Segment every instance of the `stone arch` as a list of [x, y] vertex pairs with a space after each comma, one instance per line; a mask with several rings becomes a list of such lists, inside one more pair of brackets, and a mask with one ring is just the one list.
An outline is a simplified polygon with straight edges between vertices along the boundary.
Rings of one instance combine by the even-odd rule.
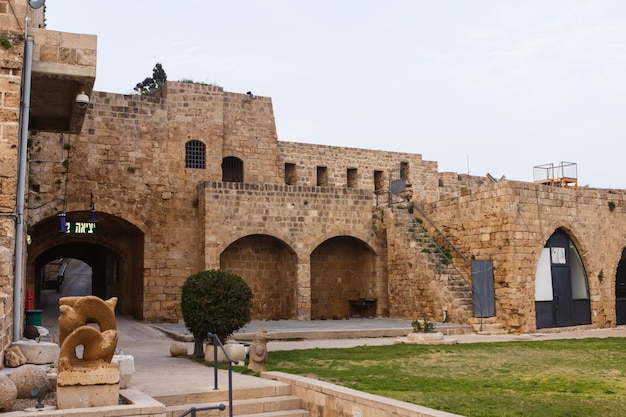
[[[91, 267], [93, 272], [93, 294], [106, 299], [114, 296], [119, 298], [117, 313], [131, 315], [138, 319], [143, 319], [143, 273], [144, 251], [144, 234], [138, 227], [118, 217], [99, 212], [95, 233], [89, 234], [59, 233], [57, 229], [57, 217], [53, 216], [43, 219], [34, 225], [30, 233], [32, 243], [28, 247], [28, 258], [26, 274], [27, 288], [34, 290], [36, 304], [39, 303], [39, 298], [43, 276], [43, 267], [52, 260], [62, 258], [71, 258], [81, 260]], [[67, 212], [67, 221], [78, 221], [89, 218], [89, 212]]]
[[615, 299], [616, 321], [616, 325], [622, 325], [626, 324], [626, 246], [622, 250], [621, 256], [616, 270], [615, 279]]
[[535, 276], [535, 302], [536, 328], [562, 327], [587, 324], [591, 324], [590, 298], [589, 285], [584, 261], [578, 249], [575, 241], [566, 228], [561, 227], [556, 229], [547, 240], [537, 264]]
[[[356, 300], [360, 298], [378, 299], [382, 295], [381, 290], [385, 285], [376, 279], [382, 275], [377, 273], [377, 257], [372, 247], [362, 240], [348, 235], [339, 235], [327, 239], [316, 247], [310, 255], [311, 281], [311, 318], [316, 319], [349, 317], [354, 313], [351, 309], [350, 300]], [[376, 314], [375, 307], [372, 314]]]
[[297, 319], [297, 256], [291, 247], [282, 240], [270, 235], [260, 234], [253, 234], [239, 238], [226, 247], [220, 255], [220, 269], [233, 273], [242, 277], [250, 287], [253, 293], [252, 320], [280, 319]]

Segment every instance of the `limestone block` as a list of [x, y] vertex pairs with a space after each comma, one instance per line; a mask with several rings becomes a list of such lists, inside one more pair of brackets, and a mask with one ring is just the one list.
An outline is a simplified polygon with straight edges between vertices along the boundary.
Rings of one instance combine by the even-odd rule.
[[59, 370], [57, 377], [57, 387], [66, 386], [83, 386], [100, 385], [109, 384], [107, 385], [119, 384], [120, 378], [119, 366], [116, 364], [107, 364], [103, 363], [100, 367], [75, 367], [64, 370]]
[[31, 364], [50, 364], [58, 360], [60, 347], [56, 343], [48, 342], [39, 342], [32, 340], [24, 340], [13, 343], [13, 346], [17, 346], [26, 358], [26, 363]]
[[188, 349], [186, 344], [181, 342], [177, 342], [172, 344], [170, 348], [170, 352], [171, 356], [175, 357], [180, 356], [188, 355]]
[[15, 385], [9, 377], [5, 375], [0, 375], [0, 411], [5, 410], [10, 410], [14, 403], [17, 398], [17, 389]]
[[26, 358], [22, 352], [21, 352], [20, 348], [16, 346], [11, 347], [6, 349], [5, 354], [4, 362], [7, 367], [15, 368], [26, 364]]
[[17, 389], [17, 398], [32, 398], [32, 390], [36, 387], [46, 390], [49, 385], [48, 377], [44, 368], [36, 365], [28, 364], [15, 369], [9, 377], [15, 385]]
[[127, 388], [133, 375], [135, 371], [134, 362], [134, 357], [131, 355], [114, 355], [111, 362], [112, 364], [116, 364], [119, 366], [120, 378], [120, 388], [125, 389]]
[[85, 408], [109, 406], [114, 406], [119, 404], [119, 384], [104, 384], [102, 385], [96, 385], [82, 386], [78, 385], [72, 386], [57, 386], [57, 409]]

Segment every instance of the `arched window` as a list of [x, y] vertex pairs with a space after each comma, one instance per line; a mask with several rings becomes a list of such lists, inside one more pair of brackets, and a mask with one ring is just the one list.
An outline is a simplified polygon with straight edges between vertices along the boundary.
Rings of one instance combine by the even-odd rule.
[[222, 163], [222, 182], [243, 182], [243, 161], [236, 157], [231, 156], [223, 158]]
[[198, 140], [189, 140], [185, 145], [185, 168], [206, 169], [206, 148], [205, 144]]

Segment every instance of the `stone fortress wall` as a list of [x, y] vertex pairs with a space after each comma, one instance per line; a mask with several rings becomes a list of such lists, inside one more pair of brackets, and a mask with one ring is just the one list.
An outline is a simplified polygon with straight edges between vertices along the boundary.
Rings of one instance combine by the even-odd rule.
[[[588, 264], [595, 325], [604, 326], [614, 323], [613, 277], [600, 284], [591, 278], [602, 270], [614, 277], [621, 250], [619, 211], [609, 212], [605, 205], [610, 198], [621, 204], [622, 194], [590, 189], [558, 189], [510, 181], [492, 183], [488, 178], [438, 172], [436, 162], [422, 160], [421, 155], [278, 141], [270, 98], [224, 92], [220, 87], [199, 84], [170, 82], [157, 97], [94, 92], [82, 134], [63, 137], [70, 146], [68, 166], [31, 162], [31, 174], [42, 202], [64, 197], [59, 181], [67, 171], [66, 211], [82, 211], [88, 203], [88, 189], [96, 198], [97, 210], [137, 228], [142, 233], [142, 269], [127, 269], [131, 280], [142, 280], [126, 286], [142, 288], [134, 293], [141, 298], [140, 315], [144, 319], [179, 320], [179, 290], [186, 277], [200, 269], [223, 268], [244, 276], [255, 292], [253, 315], [255, 319], [345, 317], [353, 314], [346, 300], [371, 297], [377, 299], [376, 315], [413, 319], [426, 316], [439, 321], [445, 308], [448, 320], [467, 321], [468, 315], [446, 288], [448, 277], [435, 270], [431, 258], [412, 243], [406, 227], [386, 203], [390, 180], [405, 176], [412, 201], [423, 207], [432, 219], [468, 258], [494, 260], [497, 320], [513, 332], [533, 330], [534, 273], [538, 257], [550, 234], [560, 226], [569, 230]], [[64, 158], [59, 134], [37, 133], [30, 160]], [[185, 143], [197, 139], [206, 145], [206, 169], [185, 168]], [[222, 182], [222, 158], [234, 156], [243, 162], [243, 182]], [[30, 224], [51, 220], [61, 207], [58, 202], [31, 211]], [[29, 250], [33, 257], [46, 251], [49, 243]], [[612, 236], [610, 247], [597, 241], [605, 236]], [[137, 300], [126, 300], [129, 310], [137, 310]], [[608, 251], [594, 252], [604, 246]], [[125, 305], [123, 293], [119, 304]]]

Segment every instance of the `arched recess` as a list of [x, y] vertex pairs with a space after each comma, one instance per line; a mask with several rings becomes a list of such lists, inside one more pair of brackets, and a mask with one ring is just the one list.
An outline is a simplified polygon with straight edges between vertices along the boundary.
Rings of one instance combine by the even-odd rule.
[[337, 236], [322, 242], [310, 255], [311, 275], [311, 319], [334, 318], [343, 318], [350, 317], [353, 312], [349, 301], [361, 298], [376, 298], [378, 283], [376, 279], [376, 254], [366, 243], [356, 238], [348, 236]]
[[591, 317], [588, 280], [582, 260], [574, 243], [563, 229], [557, 229], [547, 242], [540, 257], [535, 276], [535, 296], [536, 324], [537, 328], [563, 327], [576, 325], [591, 324]]
[[222, 182], [244, 182], [244, 171], [243, 160], [233, 156], [223, 157], [222, 164]]
[[250, 287], [253, 293], [252, 320], [297, 319], [297, 302], [296, 271], [297, 257], [294, 251], [283, 241], [268, 235], [250, 235], [239, 239], [228, 246], [220, 255], [220, 269], [236, 274], [243, 278]]
[[[135, 226], [121, 218], [103, 213], [97, 213], [98, 220], [96, 226], [95, 233], [87, 234], [59, 233], [56, 216], [42, 220], [33, 227], [30, 233], [32, 243], [28, 246], [27, 287], [34, 289], [36, 305], [42, 288], [44, 266], [51, 261], [61, 258], [73, 258], [84, 262], [92, 268], [92, 294], [103, 298], [118, 297], [116, 313], [124, 315], [131, 315], [138, 319], [143, 319], [143, 280], [144, 234]], [[89, 212], [68, 212], [66, 216], [67, 222], [84, 221], [89, 218]]]
[[615, 283], [616, 316], [616, 324], [621, 325], [626, 324], [626, 247], [622, 252], [620, 260], [617, 269]]

